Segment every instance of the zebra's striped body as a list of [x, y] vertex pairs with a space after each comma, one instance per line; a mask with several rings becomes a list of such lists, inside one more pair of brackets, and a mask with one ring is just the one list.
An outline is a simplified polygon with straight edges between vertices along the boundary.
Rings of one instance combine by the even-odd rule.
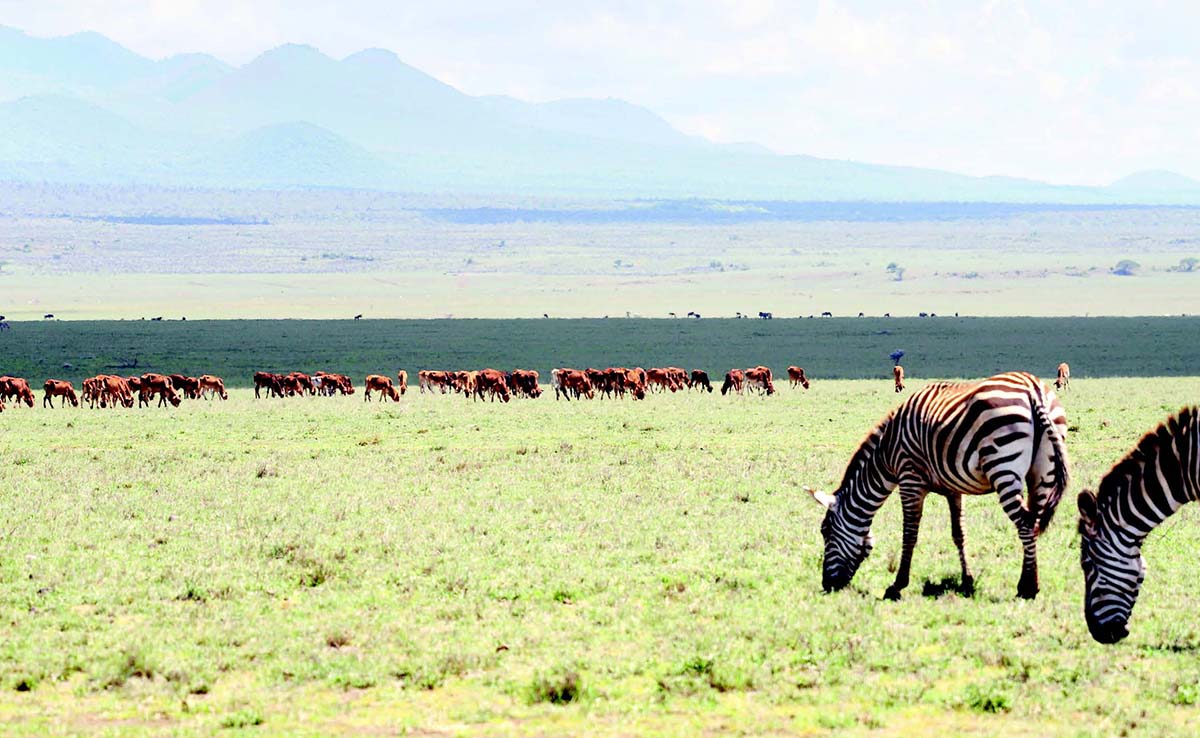
[[1081, 540], [1081, 564], [1085, 578], [1085, 614], [1089, 630], [1096, 641], [1112, 644], [1128, 635], [1127, 624], [1145, 575], [1145, 565], [1140, 552], [1142, 542], [1151, 531], [1183, 505], [1200, 498], [1200, 408], [1186, 408], [1145, 436], [1132, 451], [1106, 474], [1099, 486], [1098, 495], [1086, 490], [1078, 496]]
[[[812, 494], [829, 509], [821, 527], [825, 543], [823, 582], [826, 591], [846, 587], [871, 548], [870, 523], [891, 492], [899, 488], [904, 517], [903, 552], [896, 578], [886, 595], [896, 599], [907, 584], [925, 497], [931, 491], [945, 496], [950, 506], [952, 534], [959, 553], [964, 590], [974, 588], [964, 549], [961, 496], [997, 492], [1002, 507], [1016, 526], [1025, 552], [1018, 594], [1029, 599], [1037, 595], [1036, 537], [1048, 526], [1067, 483], [1067, 461], [1063, 440], [1066, 428], [1065, 412], [1052, 391], [1033, 375], [1015, 371], [972, 383], [936, 383], [923, 388], [884, 419], [864, 440], [852, 458], [836, 495]], [[1026, 483], [1030, 491], [1027, 500], [1021, 497]]]

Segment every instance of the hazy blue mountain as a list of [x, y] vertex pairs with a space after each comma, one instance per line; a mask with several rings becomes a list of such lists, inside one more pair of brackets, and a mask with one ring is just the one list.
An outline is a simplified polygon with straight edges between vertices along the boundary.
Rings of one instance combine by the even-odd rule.
[[0, 26], [0, 178], [73, 182], [115, 182], [243, 187], [334, 186], [420, 191], [633, 197], [805, 200], [924, 200], [931, 201], [1200, 203], [1200, 183], [1168, 172], [1139, 172], [1106, 188], [1062, 187], [1012, 178], [966, 176], [943, 171], [779, 155], [752, 144], [722, 145], [680, 132], [650, 110], [618, 99], [573, 99], [534, 104], [503, 96], [469, 96], [405, 63], [389, 50], [367, 49], [337, 61], [310, 46], [288, 44], [266, 52], [243, 66], [233, 67], [205, 54], [185, 54], [158, 61], [144, 58], [93, 32], [45, 40]]

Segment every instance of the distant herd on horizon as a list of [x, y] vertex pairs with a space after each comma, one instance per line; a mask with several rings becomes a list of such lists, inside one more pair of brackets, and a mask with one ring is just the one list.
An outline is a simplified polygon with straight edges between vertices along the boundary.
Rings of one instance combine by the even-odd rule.
[[[1008, 372], [975, 382], [934, 382], [920, 389], [878, 423], [856, 449], [834, 494], [804, 488], [826, 511], [820, 530], [824, 541], [822, 585], [827, 592], [846, 588], [873, 548], [872, 520], [890, 494], [898, 489], [903, 513], [903, 548], [896, 576], [884, 596], [896, 600], [908, 584], [925, 498], [930, 492], [946, 497], [951, 513], [951, 535], [960, 555], [960, 591], [973, 594], [974, 582], [965, 552], [961, 496], [996, 492], [1001, 507], [1015, 526], [1024, 551], [1017, 596], [1032, 600], [1039, 592], [1036, 541], [1050, 524], [1069, 481], [1066, 412], [1054, 390], [1030, 373]], [[1077, 498], [1081, 566], [1085, 577], [1085, 620], [1094, 640], [1112, 644], [1128, 636], [1128, 623], [1147, 570], [1139, 550], [1147, 535], [1181, 506], [1200, 497], [1200, 408], [1186, 407], [1146, 435], [1102, 478], [1097, 491], [1083, 490]], [[644, 399], [649, 392], [714, 391], [706, 371], [670, 367], [649, 369], [613, 367], [606, 369], [556, 369], [551, 372], [556, 399], [604, 397]], [[92, 407], [133, 407], [135, 392], [138, 405], [180, 405], [182, 398], [228, 398], [222, 378], [211, 375], [196, 377], [148, 373], [136, 378], [101, 374], [83, 381], [82, 400]], [[418, 382], [421, 393], [460, 393], [471, 398], [509, 401], [512, 396], [538, 398], [542, 392], [536, 370], [419, 371]], [[254, 373], [255, 396], [352, 395], [356, 390], [348, 376], [326, 372]], [[774, 378], [768, 366], [729, 370], [721, 394], [755, 391], [763, 395], [775, 395]], [[398, 402], [408, 388], [408, 374], [401, 369], [394, 384], [390, 377], [375, 374], [365, 377], [364, 400], [389, 398]], [[6, 400], [33, 407], [34, 395], [26, 379], [0, 376], [0, 412]], [[82, 405], [70, 381], [52, 379], [45, 381], [43, 406], [53, 407], [53, 400]], [[807, 389], [811, 382], [801, 367], [788, 367], [790, 385]], [[1064, 392], [1070, 385], [1070, 368], [1065, 362], [1058, 367], [1054, 388]], [[904, 369], [897, 364], [892, 372], [895, 392], [904, 391]]]

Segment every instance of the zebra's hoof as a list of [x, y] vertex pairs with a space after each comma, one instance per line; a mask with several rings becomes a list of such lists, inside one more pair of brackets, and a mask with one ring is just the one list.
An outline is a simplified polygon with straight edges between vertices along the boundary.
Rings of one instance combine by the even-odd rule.
[[1032, 600], [1037, 597], [1039, 590], [1037, 584], [1029, 585], [1021, 583], [1018, 588], [1017, 594], [1019, 598], [1027, 600]]
[[969, 597], [974, 595], [975, 591], [975, 581], [973, 577], [967, 576], [962, 579], [959, 588], [959, 592], [961, 595]]
[[899, 601], [901, 598], [901, 590], [891, 585], [885, 592], [884, 599], [892, 601]]

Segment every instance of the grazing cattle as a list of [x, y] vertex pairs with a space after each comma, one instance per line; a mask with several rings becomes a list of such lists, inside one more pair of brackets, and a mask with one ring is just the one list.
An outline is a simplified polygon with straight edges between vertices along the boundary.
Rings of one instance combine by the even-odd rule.
[[268, 393], [268, 397], [276, 396], [283, 397], [283, 379], [282, 375], [275, 373], [256, 371], [254, 375], [255, 398], [261, 397], [260, 391], [266, 389]]
[[894, 386], [896, 394], [902, 392], [905, 388], [904, 380], [905, 374], [903, 367], [897, 364], [893, 369]]
[[43, 407], [54, 407], [52, 397], [60, 397], [64, 400], [59, 406], [65, 406], [68, 400], [73, 406], [78, 407], [79, 403], [74, 387], [69, 381], [52, 379], [48, 379], [44, 384], [44, 390]]
[[742, 395], [745, 380], [745, 376], [743, 371], [739, 369], [733, 369], [726, 373], [724, 382], [721, 389], [721, 393], [723, 396], [730, 392], [735, 392]]
[[482, 399], [485, 392], [489, 394], [491, 400], [495, 401], [498, 396], [503, 402], [507, 402], [511, 399], [509, 387], [507, 385], [505, 374], [495, 369], [485, 369], [476, 373], [473, 378], [474, 390], [477, 399]]
[[697, 369], [692, 371], [690, 375], [689, 389], [694, 389], [699, 388], [703, 391], [706, 390], [710, 393], [714, 392], [708, 375], [706, 371]]
[[803, 368], [794, 365], [787, 368], [790, 385], [793, 387], [800, 385], [806, 390], [811, 386]]
[[828, 311], [826, 311], [821, 313], [821, 317], [833, 317], [832, 313]]
[[593, 368], [588, 368], [584, 370], [584, 374], [592, 385], [595, 391], [600, 393], [602, 398], [606, 393], [608, 384], [606, 371]]
[[339, 393], [343, 395], [353, 395], [355, 391], [352, 382], [348, 376], [340, 374], [319, 371], [314, 374], [312, 379], [314, 387], [321, 395], [332, 396]]
[[316, 388], [310, 376], [302, 372], [294, 371], [284, 376], [283, 384], [286, 393], [290, 395], [301, 395], [305, 394], [312, 395], [316, 395]]
[[200, 394], [200, 384], [198, 378], [177, 374], [173, 374], [168, 376], [173, 387], [177, 392], [182, 393], [183, 397], [189, 399], [198, 399]]
[[[131, 409], [134, 405], [133, 391], [129, 380], [115, 375], [103, 375], [96, 377], [99, 382], [100, 402], [101, 406], [115, 408], [118, 404]], [[139, 391], [142, 384], [139, 378], [131, 378], [136, 380]]]
[[1058, 390], [1064, 390], [1069, 386], [1070, 376], [1070, 366], [1065, 362], [1063, 362], [1058, 365], [1057, 372], [1057, 377], [1055, 381], [1055, 385]]
[[569, 401], [572, 394], [577, 399], [584, 397], [591, 399], [595, 397], [595, 388], [593, 383], [584, 371], [569, 369], [558, 369], [558, 385], [556, 385], [556, 400], [559, 392]]
[[[445, 371], [424, 371], [424, 384], [421, 391], [428, 389], [430, 393], [436, 388], [443, 394], [455, 390], [454, 373]], [[419, 371], [419, 377], [423, 373]]]
[[402, 395], [406, 394], [408, 386], [408, 375], [406, 370], [398, 370], [397, 375], [397, 388], [400, 394]]
[[773, 375], [771, 369], [760, 365], [753, 368], [747, 369], [744, 372], [746, 384], [749, 388], [758, 390], [760, 394], [771, 395], [775, 393], [775, 388], [773, 384]]
[[626, 392], [633, 396], [635, 400], [641, 400], [645, 399], [646, 393], [646, 373], [644, 369], [638, 368], [625, 370], [621, 379], [621, 385], [622, 395]]
[[172, 406], [179, 407], [181, 400], [175, 390], [172, 381], [168, 376], [154, 373], [147, 373], [142, 375], [138, 402], [139, 407], [144, 404], [148, 406], [151, 397], [158, 396], [159, 400], [158, 406], [163, 406], [169, 402]]
[[536, 398], [540, 396], [542, 392], [539, 385], [539, 373], [534, 370], [523, 370], [517, 369], [512, 372], [509, 378], [510, 387], [515, 394], [522, 395], [532, 398]]
[[884, 597], [897, 600], [908, 583], [925, 498], [930, 491], [943, 495], [951, 508], [951, 536], [959, 552], [962, 591], [973, 591], [974, 581], [965, 556], [962, 522], [962, 496], [996, 493], [1000, 505], [1017, 529], [1024, 555], [1017, 591], [1019, 598], [1032, 599], [1039, 593], [1036, 540], [1049, 526], [1069, 480], [1068, 463], [1064, 442], [1067, 426], [1065, 411], [1053, 391], [1037, 378], [1024, 372], [1013, 372], [970, 383], [939, 382], [925, 387], [886, 416], [863, 440], [849, 462], [840, 487], [833, 495], [808, 490], [827, 510], [820, 529], [824, 541], [823, 586], [826, 591], [845, 589], [872, 549], [871, 522], [885, 501], [898, 487], [903, 515], [903, 547], [895, 578]]
[[218, 396], [223, 400], [228, 400], [228, 395], [224, 386], [223, 380], [219, 377], [205, 374], [198, 378], [199, 396], [204, 397], [207, 395], [210, 400], [214, 396]]
[[476, 394], [477, 378], [478, 372], [474, 371], [458, 371], [454, 372], [448, 372], [450, 379], [450, 386], [453, 391], [463, 394], [465, 397], [476, 398]]
[[0, 400], [8, 401], [15, 400], [17, 407], [23, 402], [31, 409], [34, 405], [34, 393], [25, 379], [11, 376], [1, 376], [0, 381]]
[[669, 391], [673, 393], [678, 391], [682, 385], [678, 382], [678, 377], [672, 368], [651, 368], [646, 373], [646, 385], [648, 390], [655, 391]]
[[101, 399], [100, 386], [100, 381], [99, 377], [90, 377], [83, 380], [81, 388], [81, 396], [82, 400], [88, 402], [89, 406], [94, 409]]
[[766, 312], [760, 311], [758, 314], [760, 319], [766, 319], [768, 320], [773, 318], [773, 314], [770, 312]]
[[365, 380], [364, 395], [364, 401], [370, 401], [372, 391], [377, 391], [380, 395], [380, 399], [389, 398], [395, 402], [400, 402], [400, 397], [389, 377], [381, 375], [368, 375]]

